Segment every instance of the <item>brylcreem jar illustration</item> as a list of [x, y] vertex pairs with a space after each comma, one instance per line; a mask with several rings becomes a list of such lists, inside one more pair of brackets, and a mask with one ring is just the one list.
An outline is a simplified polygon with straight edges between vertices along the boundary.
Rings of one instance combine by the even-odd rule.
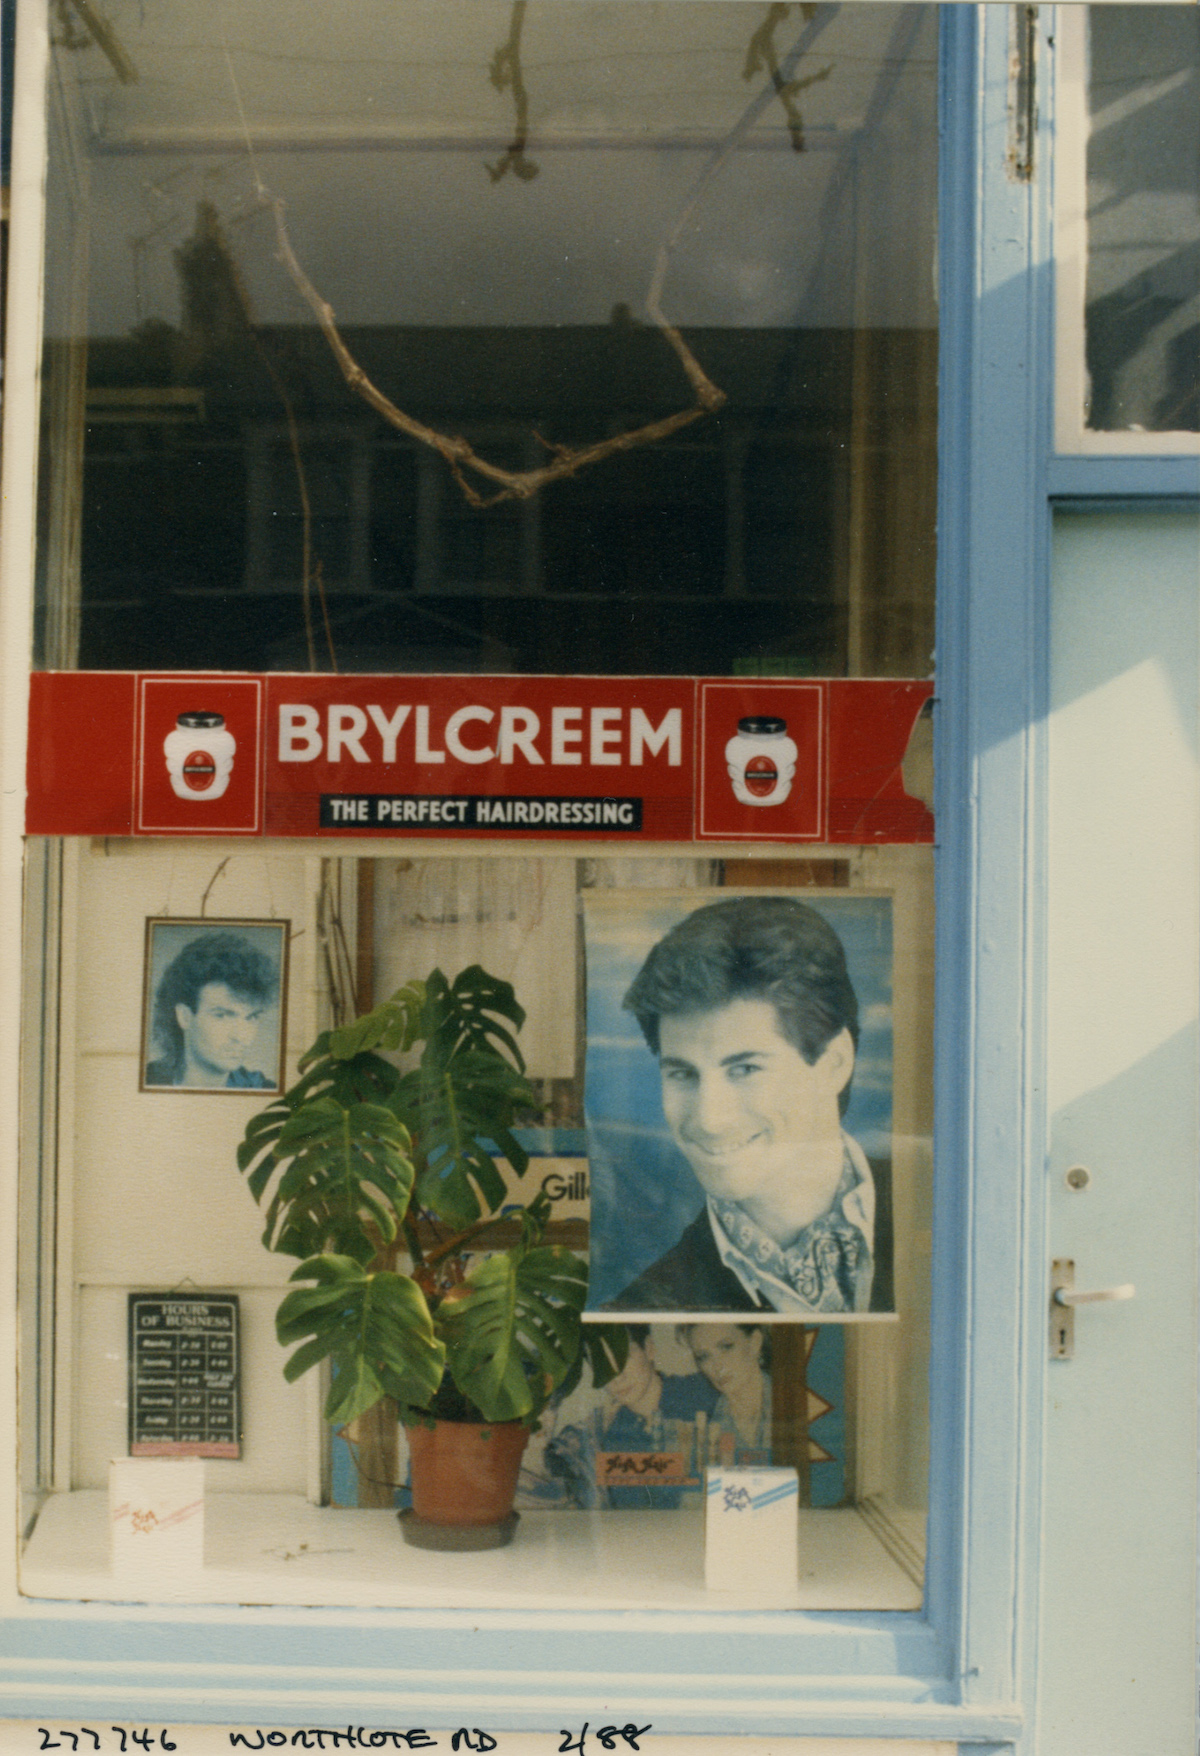
[[774, 806], [784, 802], [790, 794], [799, 749], [787, 732], [787, 721], [773, 716], [749, 716], [739, 719], [737, 734], [726, 743], [725, 756], [735, 798], [743, 804], [760, 807]]
[[190, 711], [178, 715], [175, 728], [165, 737], [163, 749], [173, 792], [181, 798], [193, 801], [207, 801], [221, 798], [228, 786], [236, 749], [236, 740], [226, 727], [222, 714], [206, 711]]

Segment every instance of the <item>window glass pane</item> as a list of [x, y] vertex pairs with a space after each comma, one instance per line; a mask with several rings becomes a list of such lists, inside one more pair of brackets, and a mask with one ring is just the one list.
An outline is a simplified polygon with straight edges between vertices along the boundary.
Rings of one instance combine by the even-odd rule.
[[[401, 6], [374, 0], [320, 19], [294, 0], [240, 7], [228, 41], [182, 0], [146, 8], [125, 0], [102, 41], [75, 20], [56, 29], [50, 210], [40, 665], [195, 668], [926, 675], [931, 667], [935, 499], [935, 8], [875, 5], [809, 14], [739, 3]], [[473, 448], [463, 464], [420, 442], [425, 428]], [[323, 335], [304, 285], [334, 314], [347, 354]], [[373, 407], [345, 381], [357, 365], [379, 390]], [[571, 471], [529, 493], [526, 474], [568, 463]], [[282, 263], [275, 213], [296, 256]]]
[[1087, 223], [1086, 348], [1090, 390], [1087, 425], [1099, 431], [1200, 431], [1200, 15], [1190, 7], [1113, 5], [1090, 7], [1089, 134], [1087, 158]]
[[[702, 1471], [711, 1465], [785, 1464], [799, 1476], [802, 1566], [787, 1606], [903, 1610], [921, 1606], [928, 1448], [933, 853], [927, 845], [674, 848], [452, 845], [331, 854], [330, 845], [152, 840], [49, 843], [31, 865], [27, 955], [39, 978], [44, 1090], [67, 1093], [70, 1129], [47, 1106], [28, 1154], [26, 1209], [63, 1294], [25, 1312], [27, 1360], [38, 1381], [24, 1435], [31, 1505], [51, 1485], [24, 1560], [32, 1596], [120, 1596], [99, 1556], [110, 1459], [125, 1456], [140, 1409], [164, 1430], [184, 1405], [130, 1396], [128, 1298], [169, 1288], [237, 1289], [244, 1433], [208, 1460], [210, 1557], [195, 1593], [203, 1601], [417, 1604], [504, 1602], [705, 1606]], [[54, 15], [36, 664], [51, 669], [419, 672], [449, 672], [926, 677], [932, 668], [936, 483], [936, 11], [931, 6], [768, 7], [736, 0], [546, 4], [370, 0], [320, 16], [299, 0], [253, 0], [220, 23], [180, 0], [109, 0], [106, 26]], [[587, 936], [611, 902], [637, 923], [689, 916], [693, 900], [799, 899], [842, 944], [858, 1017], [836, 1027], [838, 1081], [821, 1086], [832, 1193], [781, 1270], [798, 1285], [821, 1261], [832, 1304], [744, 1307], [764, 1322], [631, 1326], [632, 1372], [613, 1391], [583, 1383], [548, 1407], [521, 1477], [521, 1517], [562, 1521], [537, 1535], [539, 1566], [443, 1565], [402, 1545], [389, 1515], [329, 1538], [327, 1508], [408, 1511], [408, 1442], [391, 1405], [320, 1421], [318, 1395], [284, 1381], [274, 1316], [295, 1260], [261, 1247], [262, 1216], [236, 1167], [242, 1131], [315, 1039], [416, 980], [480, 966], [515, 989], [531, 1092], [481, 1140], [493, 1207], [546, 1196], [550, 1242], [583, 1259], [599, 1222], [595, 1064], [611, 1004], [648, 1097], [626, 1132], [670, 1156], [670, 1215], [685, 1227], [707, 1214], [709, 1192], [663, 1099], [660, 1065], [614, 985], [600, 998]], [[409, 1232], [368, 1237], [371, 1272], [426, 1273], [429, 1299], [445, 1300], [446, 1226], [474, 1219], [418, 1201]], [[250, 986], [230, 972], [179, 995], [163, 988], [170, 958], [226, 929], [289, 968]], [[768, 1048], [813, 1067], [825, 1049], [784, 1035], [775, 1000], [737, 1000], [767, 1014]], [[725, 1230], [725, 1269], [746, 1287], [762, 1239]], [[929, 719], [922, 718], [904, 765], [910, 794], [927, 794]], [[631, 1279], [665, 1249], [630, 1206]], [[511, 1212], [473, 1246], [474, 1267], [522, 1236]], [[751, 1576], [718, 1606], [778, 1601]], [[754, 717], [745, 737], [782, 738], [783, 721]], [[640, 1458], [669, 1477], [647, 1496]], [[737, 1383], [717, 1371], [720, 1350], [738, 1355]], [[628, 1187], [637, 1153], [605, 1188]]]
[[[128, 1300], [182, 1289], [193, 1302], [238, 1293], [240, 1447], [207, 1453], [206, 1564], [187, 1584], [197, 1600], [341, 1604], [496, 1603], [913, 1610], [921, 1606], [928, 1460], [932, 871], [930, 847], [814, 849], [801, 858], [640, 857], [602, 846], [584, 860], [545, 852], [314, 859], [302, 846], [236, 847], [218, 869], [210, 845], [74, 840], [31, 848], [28, 962], [60, 980], [67, 1003], [46, 1036], [43, 1089], [72, 1103], [74, 1146], [45, 1138], [48, 1096], [29, 1118], [44, 1134], [26, 1155], [27, 1237], [60, 1251], [60, 1307], [22, 1306], [28, 1378], [59, 1411], [52, 1429], [31, 1405], [22, 1424], [32, 1527], [21, 1583], [28, 1595], [96, 1599], [122, 1595], [106, 1550], [109, 1465], [135, 1445], [177, 1443], [172, 1421], [226, 1412], [181, 1401], [208, 1393], [176, 1362], [130, 1398]], [[803, 904], [838, 932], [858, 1004], [858, 1051], [843, 1126], [850, 1159], [868, 1166], [874, 1206], [867, 1228], [879, 1296], [862, 1315], [734, 1312], [679, 1326], [669, 1313], [631, 1326], [632, 1362], [612, 1388], [593, 1388], [590, 1374], [544, 1409], [522, 1465], [511, 1567], [491, 1555], [439, 1557], [403, 1544], [392, 1513], [412, 1499], [408, 1437], [393, 1408], [326, 1426], [306, 1382], [286, 1384], [274, 1320], [296, 1258], [262, 1248], [267, 1199], [257, 1206], [235, 1156], [245, 1125], [267, 1106], [281, 1028], [289, 1083], [316, 1033], [440, 968], [451, 980], [474, 964], [512, 984], [526, 1016], [518, 1035], [533, 1092], [515, 1120], [515, 1138], [531, 1156], [522, 1176], [493, 1145], [507, 1187], [497, 1206], [548, 1201], [547, 1242], [586, 1259], [603, 1178], [597, 1154], [622, 1158], [630, 1261], [636, 1272], [668, 1178], [678, 1230], [703, 1211], [705, 1190], [686, 1161], [686, 1131], [667, 1130], [654, 1059], [616, 993], [624, 1053], [648, 1073], [653, 1110], [630, 1111], [624, 1130], [601, 1117], [596, 1063], [613, 1053], [579, 918], [653, 920], [741, 898]], [[704, 1588], [703, 1469], [793, 1467], [799, 1478], [799, 1581], [781, 1595], [749, 1568], [717, 1598]], [[170, 960], [196, 941], [237, 938], [261, 951], [289, 927], [286, 991], [249, 1023], [222, 989], [227, 1019], [198, 1028], [183, 1000], [174, 1016], [193, 1071], [176, 1079], [160, 996]], [[505, 1216], [473, 1244], [473, 1264], [518, 1242], [517, 1219]], [[460, 1230], [426, 1208], [414, 1218], [428, 1260]], [[777, 1093], [766, 1119], [800, 1137], [790, 1095]], [[363, 1521], [322, 1522], [325, 1508], [362, 1510]], [[61, 937], [46, 939], [46, 909], [61, 910]], [[392, 1253], [391, 1266], [408, 1274], [413, 1257]], [[303, 1571], [284, 1564], [308, 1545]]]

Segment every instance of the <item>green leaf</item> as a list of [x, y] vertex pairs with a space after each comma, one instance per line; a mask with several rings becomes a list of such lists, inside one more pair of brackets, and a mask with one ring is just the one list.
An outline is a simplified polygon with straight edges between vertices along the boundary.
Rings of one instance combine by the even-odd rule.
[[285, 1380], [291, 1384], [315, 1365], [319, 1364], [327, 1355], [329, 1350], [323, 1337], [318, 1336], [299, 1347], [288, 1357], [283, 1367]]
[[421, 1034], [426, 1040], [426, 1056], [439, 1064], [461, 1053], [472, 1052], [508, 1058], [519, 1073], [524, 1071], [524, 1062], [515, 1037], [499, 1020], [506, 1019], [519, 1031], [525, 1021], [525, 1013], [517, 1001], [511, 984], [490, 975], [477, 963], [462, 971], [450, 984], [440, 970], [434, 969], [426, 984], [426, 997], [421, 1024]]
[[530, 1162], [530, 1155], [506, 1126], [497, 1124], [493, 1132], [493, 1138], [501, 1153], [518, 1177], [523, 1176]]
[[589, 1324], [583, 1326], [584, 1343], [595, 1386], [601, 1388], [619, 1375], [627, 1364], [630, 1340], [628, 1327], [623, 1324]]
[[325, 1412], [327, 1420], [342, 1422], [355, 1418], [388, 1394], [405, 1403], [425, 1404], [437, 1390], [445, 1369], [445, 1347], [435, 1334], [432, 1319], [422, 1291], [410, 1277], [386, 1271], [370, 1274], [347, 1256], [329, 1254], [303, 1263], [292, 1276], [293, 1281], [310, 1281], [316, 1284], [296, 1287], [281, 1303], [276, 1320], [277, 1337], [284, 1346], [303, 1341], [284, 1369], [289, 1382], [328, 1357], [335, 1373]]
[[[306, 1070], [299, 1081], [284, 1094], [284, 1101], [293, 1109], [298, 1108], [311, 1097], [327, 1095], [346, 1105], [359, 1101], [388, 1103], [400, 1076], [394, 1064], [371, 1051], [365, 1050], [349, 1059], [340, 1059], [326, 1052], [316, 1057], [312, 1052], [301, 1061]], [[317, 1041], [328, 1044], [328, 1034]]]
[[570, 1394], [581, 1380], [585, 1361], [590, 1367], [593, 1384], [598, 1388], [602, 1388], [623, 1370], [628, 1358], [629, 1332], [625, 1324], [583, 1323], [581, 1327], [582, 1346], [574, 1365], [558, 1389], [563, 1399]]
[[[262, 1241], [273, 1250], [305, 1257], [326, 1248], [367, 1262], [378, 1240], [393, 1240], [419, 1174], [418, 1202], [460, 1230], [501, 1209], [508, 1185], [495, 1159], [502, 1154], [520, 1176], [529, 1159], [511, 1131], [519, 1110], [535, 1105], [536, 1096], [522, 1077], [523, 1061], [514, 1035], [525, 1019], [512, 987], [475, 964], [450, 981], [436, 968], [424, 982], [414, 980], [352, 1024], [320, 1035], [301, 1060], [301, 1079], [252, 1119], [238, 1148], [238, 1163], [257, 1203], [268, 1203]], [[378, 1051], [408, 1050], [422, 1042], [419, 1065], [404, 1074]], [[381, 1110], [409, 1129], [409, 1140], [388, 1129]]]
[[488, 1146], [510, 1128], [517, 1110], [535, 1104], [535, 1094], [517, 1071], [495, 1055], [471, 1049], [457, 1054], [440, 1067], [426, 1059], [401, 1079], [394, 1105], [419, 1143], [422, 1162], [417, 1195], [423, 1205], [456, 1226], [465, 1226], [498, 1209], [507, 1197], [507, 1185]]
[[435, 1320], [446, 1341], [448, 1362], [455, 1382], [489, 1420], [508, 1420], [536, 1414], [572, 1368], [580, 1347], [579, 1312], [586, 1296], [587, 1268], [569, 1251], [556, 1245], [525, 1251], [519, 1248], [494, 1255], [474, 1265], [466, 1277], [469, 1296], [439, 1305]]
[[316, 1061], [328, 1056], [330, 1032], [324, 1031], [318, 1035], [313, 1044], [300, 1056], [298, 1064], [302, 1072]]
[[[268, 1151], [259, 1164], [248, 1176], [248, 1185], [255, 1200], [260, 1203], [277, 1164], [272, 1151]], [[273, 1142], [269, 1143], [273, 1148]]]
[[[394, 1239], [411, 1195], [415, 1175], [408, 1131], [390, 1107], [370, 1102], [341, 1103], [331, 1095], [310, 1095], [301, 1107], [286, 1115], [266, 1149], [267, 1157], [251, 1173], [251, 1187], [260, 1199], [274, 1170], [280, 1171], [267, 1211], [263, 1243], [278, 1252], [307, 1257], [327, 1249], [366, 1261], [374, 1254], [373, 1234], [386, 1243]], [[267, 1130], [260, 1129], [258, 1138], [267, 1142]]]
[[[291, 1108], [283, 1097], [276, 1099], [248, 1123], [237, 1151], [238, 1167], [244, 1173], [249, 1172], [249, 1185], [256, 1201], [260, 1201], [274, 1167], [272, 1150], [281, 1128], [291, 1113]], [[251, 1170], [257, 1160], [257, 1167]]]
[[354, 1358], [335, 1368], [332, 1386], [323, 1411], [324, 1417], [330, 1424], [340, 1426], [353, 1420], [379, 1403], [387, 1393], [380, 1378], [363, 1358]]
[[365, 1050], [383, 1049], [407, 1052], [418, 1039], [426, 997], [426, 984], [413, 980], [366, 1014], [329, 1034], [329, 1052], [334, 1059], [344, 1061], [355, 1057]]
[[237, 1153], [239, 1168], [244, 1172], [265, 1145], [273, 1143], [283, 1123], [291, 1113], [291, 1107], [280, 1097], [249, 1122], [246, 1127], [243, 1140], [238, 1146]]
[[[256, 1201], [262, 1203], [281, 1163], [299, 1162], [299, 1177], [291, 1180], [281, 1199], [287, 1171], [274, 1186], [262, 1239], [268, 1249], [306, 1256], [325, 1246], [363, 1254], [349, 1243], [349, 1229], [355, 1213], [371, 1219], [384, 1237], [393, 1236], [398, 1217], [390, 1212], [397, 1204], [401, 1213], [411, 1190], [410, 1142], [397, 1133], [398, 1120], [390, 1101], [401, 1078], [396, 1067], [371, 1052], [340, 1063], [321, 1051], [329, 1044], [326, 1032], [303, 1060], [306, 1070], [299, 1081], [250, 1120], [237, 1151], [238, 1164]], [[332, 1105], [352, 1115], [352, 1132], [360, 1138], [349, 1157], [360, 1183], [373, 1183], [386, 1204], [381, 1214], [371, 1212], [370, 1201], [357, 1206], [344, 1185], [331, 1207], [329, 1181], [348, 1174], [345, 1151], [339, 1172]], [[382, 1181], [374, 1176], [370, 1160], [386, 1174]], [[309, 1148], [318, 1148], [315, 1159], [304, 1156]]]
[[[523, 1218], [521, 1245], [470, 1270], [467, 1298], [440, 1307], [437, 1331], [416, 1281], [372, 1268], [381, 1244], [393, 1243], [413, 1200], [461, 1230], [502, 1209], [509, 1187], [496, 1159], [504, 1156], [520, 1176], [529, 1160], [512, 1130], [520, 1111], [536, 1104], [516, 1038], [525, 1018], [511, 985], [473, 965], [450, 981], [436, 968], [424, 982], [413, 981], [352, 1024], [321, 1034], [301, 1060], [299, 1080], [252, 1119], [238, 1148], [238, 1164], [264, 1213], [263, 1244], [303, 1261], [277, 1317], [280, 1340], [294, 1349], [285, 1371], [292, 1380], [328, 1358], [333, 1372], [328, 1418], [347, 1421], [387, 1395], [409, 1409], [427, 1407], [443, 1382], [449, 1345], [455, 1353], [454, 1383], [491, 1420], [534, 1414], [574, 1365], [580, 1353], [579, 1315], [587, 1276], [571, 1253], [541, 1247], [549, 1202], [535, 1198]], [[418, 1059], [404, 1073], [387, 1057], [421, 1045]]]

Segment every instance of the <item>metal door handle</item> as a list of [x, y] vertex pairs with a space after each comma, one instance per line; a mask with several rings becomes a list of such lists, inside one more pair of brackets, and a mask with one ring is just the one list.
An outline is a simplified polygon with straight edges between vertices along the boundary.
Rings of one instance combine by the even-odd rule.
[[1095, 1303], [1126, 1301], [1134, 1298], [1136, 1289], [1132, 1283], [1091, 1290], [1076, 1291], [1074, 1287], [1075, 1264], [1072, 1259], [1059, 1258], [1052, 1261], [1049, 1312], [1049, 1357], [1056, 1359], [1072, 1359], [1074, 1352], [1074, 1311], [1076, 1306]]
[[1054, 1302], [1061, 1306], [1070, 1307], [1097, 1302], [1120, 1301], [1130, 1300], [1135, 1296], [1136, 1288], [1131, 1282], [1112, 1287], [1085, 1291], [1068, 1290], [1061, 1286], [1054, 1289]]

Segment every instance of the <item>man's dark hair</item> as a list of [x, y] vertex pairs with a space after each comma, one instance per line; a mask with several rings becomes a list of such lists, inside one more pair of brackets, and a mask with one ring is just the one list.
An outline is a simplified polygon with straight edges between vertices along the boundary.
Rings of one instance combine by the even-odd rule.
[[[857, 998], [847, 970], [844, 948], [836, 932], [818, 911], [791, 897], [736, 897], [699, 908], [671, 929], [652, 949], [623, 1000], [624, 1007], [635, 1014], [652, 1053], [660, 1054], [660, 1017], [716, 1010], [738, 999], [763, 999], [774, 1005], [781, 1033], [811, 1066], [844, 1028], [857, 1048], [859, 1032]], [[849, 1086], [840, 1094], [843, 1114], [849, 1093]]]
[[159, 981], [155, 997], [153, 1015], [153, 1035], [173, 1063], [182, 1064], [183, 1033], [174, 1013], [179, 1003], [195, 1012], [201, 990], [210, 983], [223, 983], [238, 1000], [268, 1005], [275, 997], [279, 983], [272, 959], [236, 933], [206, 934], [189, 941], [170, 962]]

